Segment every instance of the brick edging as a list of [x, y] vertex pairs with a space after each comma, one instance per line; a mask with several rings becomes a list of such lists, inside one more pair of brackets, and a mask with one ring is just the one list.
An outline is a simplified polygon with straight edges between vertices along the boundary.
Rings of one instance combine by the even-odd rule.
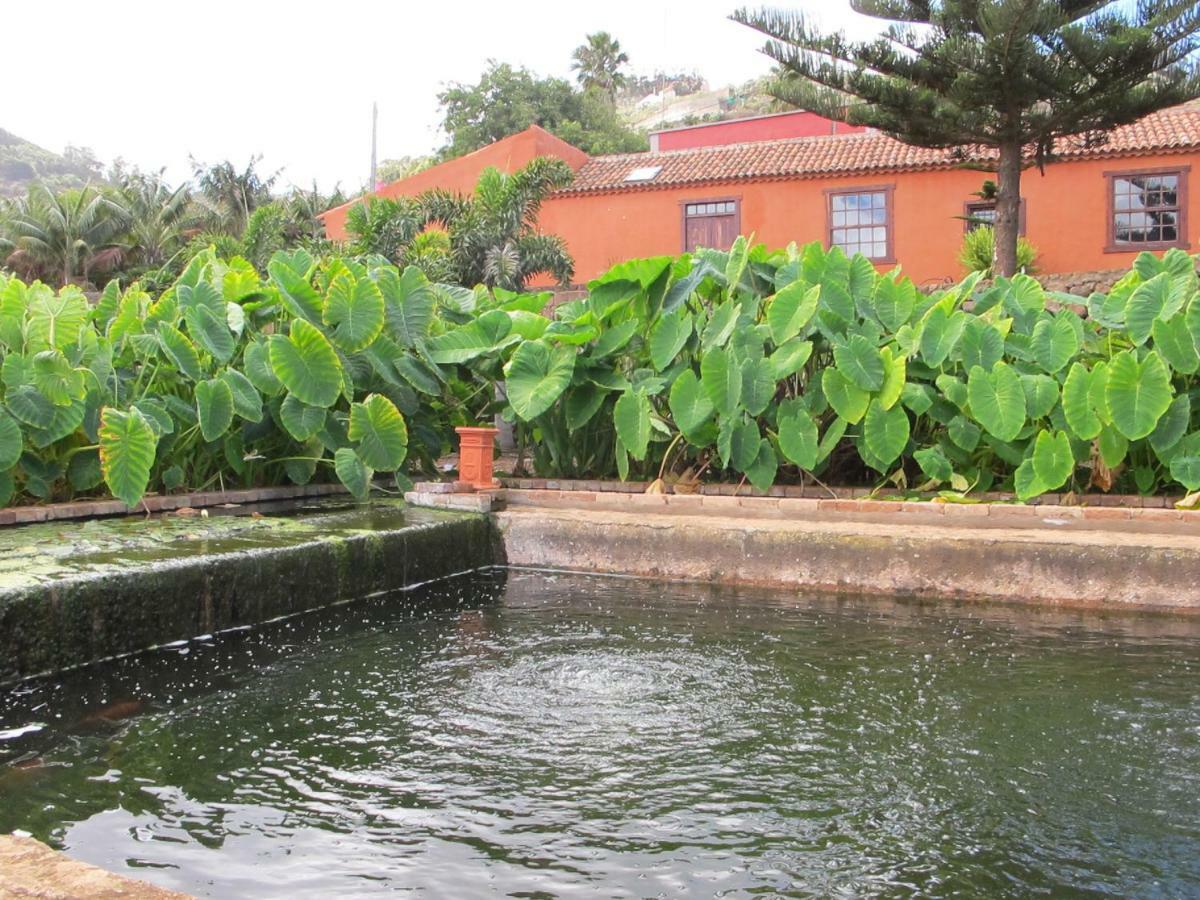
[[[871, 490], [866, 488], [824, 487], [813, 484], [801, 486], [775, 486], [765, 493], [747, 484], [701, 484], [693, 494], [673, 493], [664, 496], [713, 496], [802, 499], [834, 501], [858, 500], [883, 501], [890, 507], [900, 503], [917, 503], [925, 505], [957, 505], [949, 503], [937, 503], [940, 494], [933, 492], [907, 492], [894, 489]], [[1000, 492], [982, 492], [970, 495], [971, 500], [984, 504], [1004, 504], [1012, 506], [1078, 508], [1115, 507], [1133, 509], [1174, 509], [1174, 505], [1183, 495], [1154, 496], [1091, 494], [1073, 496], [1074, 502], [1063, 502], [1071, 496], [1058, 493], [1044, 494], [1025, 503], [1018, 503], [1015, 494]], [[522, 490], [571, 491], [606, 493], [641, 494], [645, 492], [650, 483], [601, 480], [539, 478], [503, 478], [499, 479], [506, 488]]]
[[138, 514], [166, 512], [187, 507], [197, 509], [228, 504], [240, 504], [321, 497], [348, 493], [342, 484], [289, 485], [229, 491], [211, 491], [166, 495], [148, 495], [133, 508], [118, 500], [84, 500], [61, 503], [0, 508], [0, 526], [76, 519], [109, 517]]

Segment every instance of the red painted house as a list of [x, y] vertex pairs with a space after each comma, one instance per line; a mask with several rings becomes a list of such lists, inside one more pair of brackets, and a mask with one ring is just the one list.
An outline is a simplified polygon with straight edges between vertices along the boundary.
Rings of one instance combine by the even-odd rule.
[[[770, 246], [818, 241], [870, 256], [882, 269], [898, 265], [919, 282], [960, 278], [964, 272], [957, 258], [969, 217], [988, 218], [993, 207], [975, 196], [988, 172], [964, 168], [964, 161], [986, 166], [994, 157], [989, 151], [966, 147], [956, 152], [911, 147], [874, 131], [825, 130], [816, 117], [792, 113], [658, 132], [656, 152], [590, 157], [535, 126], [481, 150], [385, 187], [383, 196], [411, 195], [433, 186], [466, 191], [488, 164], [511, 172], [538, 154], [564, 158], [577, 172], [574, 184], [547, 199], [538, 218], [541, 229], [563, 236], [576, 261], [576, 280], [584, 283], [625, 258], [676, 253], [700, 246], [726, 247], [738, 233], [751, 233]], [[1200, 200], [1188, 189], [1192, 168], [1200, 163], [1200, 103], [1160, 112], [1112, 132], [1102, 146], [1064, 140], [1043, 173], [1027, 170], [1022, 184], [1024, 233], [1039, 251], [1037, 270], [1047, 274], [1127, 268], [1140, 250], [1195, 249], [1200, 241]], [[334, 239], [344, 238], [345, 205], [324, 215], [328, 235]]]

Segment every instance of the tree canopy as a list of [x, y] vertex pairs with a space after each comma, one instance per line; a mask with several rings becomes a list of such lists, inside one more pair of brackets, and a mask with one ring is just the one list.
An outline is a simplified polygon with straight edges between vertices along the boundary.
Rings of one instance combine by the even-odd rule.
[[477, 84], [452, 84], [437, 97], [444, 112], [443, 127], [450, 140], [440, 153], [444, 159], [461, 156], [536, 124], [590, 153], [633, 152], [649, 148], [645, 136], [622, 122], [609, 96], [597, 88], [578, 89], [565, 79], [538, 76], [524, 68], [491, 61]]
[[782, 73], [771, 89], [782, 101], [858, 125], [872, 126], [913, 145], [939, 148], [975, 144], [997, 150], [996, 264], [999, 274], [1012, 275], [1015, 265], [1021, 169], [1051, 160], [1057, 141], [1066, 138], [1101, 144], [1107, 131], [1198, 95], [1200, 87], [1195, 58], [1200, 21], [1200, 5], [1178, 0], [1142, 0], [1135, 4], [1097, 0], [849, 0], [852, 10], [880, 19], [883, 30], [877, 39], [856, 42], [842, 32], [824, 33], [800, 12], [738, 10], [732, 17], [767, 36], [764, 52], [779, 64]]

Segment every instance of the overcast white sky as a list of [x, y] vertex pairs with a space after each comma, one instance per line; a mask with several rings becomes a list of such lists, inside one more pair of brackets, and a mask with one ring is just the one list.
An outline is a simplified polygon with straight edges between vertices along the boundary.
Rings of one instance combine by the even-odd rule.
[[[166, 168], [173, 179], [189, 177], [188, 155], [209, 163], [228, 158], [239, 164], [261, 152], [265, 171], [283, 168], [283, 181], [353, 189], [365, 181], [369, 164], [371, 103], [379, 102], [379, 157], [426, 154], [443, 144], [436, 95], [449, 82], [474, 82], [490, 58], [528, 67], [539, 74], [569, 77], [570, 53], [590, 31], [608, 30], [622, 42], [635, 72], [697, 70], [714, 86], [741, 82], [768, 70], [758, 34], [725, 18], [742, 0], [569, 0], [504, 3], [455, 0], [432, 2], [349, 0], [203, 0], [200, 4], [175, 0], [9, 0], [4, 11], [2, 54], [11, 89], [0, 94], [0, 127], [56, 152], [69, 143], [90, 147], [106, 163], [118, 156], [145, 169]], [[853, 18], [844, 0], [782, 0], [785, 5], [815, 13], [832, 25]]]

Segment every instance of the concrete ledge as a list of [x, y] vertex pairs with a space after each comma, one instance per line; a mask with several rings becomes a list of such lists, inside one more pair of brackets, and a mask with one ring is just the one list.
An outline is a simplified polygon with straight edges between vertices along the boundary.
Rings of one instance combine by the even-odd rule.
[[156, 900], [187, 900], [187, 895], [126, 878], [70, 858], [31, 838], [0, 835], [0, 898], [42, 898], [46, 900]]
[[165, 495], [148, 495], [133, 509], [119, 500], [83, 500], [61, 503], [0, 508], [0, 525], [15, 525], [86, 518], [95, 518], [166, 512], [186, 508], [197, 509], [232, 504], [248, 504], [324, 497], [349, 493], [342, 484], [311, 484], [302, 486], [288, 485], [241, 490], [196, 492]]
[[1128, 519], [1078, 530], [1047, 524], [1045, 520], [1025, 513], [998, 517], [980, 528], [969, 516], [947, 515], [931, 520], [899, 511], [847, 513], [839, 509], [803, 507], [802, 514], [785, 517], [778, 500], [775, 517], [698, 514], [670, 510], [671, 501], [651, 494], [620, 511], [596, 507], [598, 500], [582, 501], [572, 508], [513, 504], [508, 511], [494, 514], [510, 565], [700, 581], [962, 600], [990, 600], [1112, 609], [1200, 611], [1200, 535], [1194, 527], [1136, 531]]
[[32, 525], [0, 532], [0, 683], [236, 627], [240, 627], [409, 586], [499, 562], [492, 527], [486, 517], [445, 511], [411, 510], [398, 501], [381, 501], [353, 508], [284, 517], [92, 521], [69, 536], [53, 525]]

